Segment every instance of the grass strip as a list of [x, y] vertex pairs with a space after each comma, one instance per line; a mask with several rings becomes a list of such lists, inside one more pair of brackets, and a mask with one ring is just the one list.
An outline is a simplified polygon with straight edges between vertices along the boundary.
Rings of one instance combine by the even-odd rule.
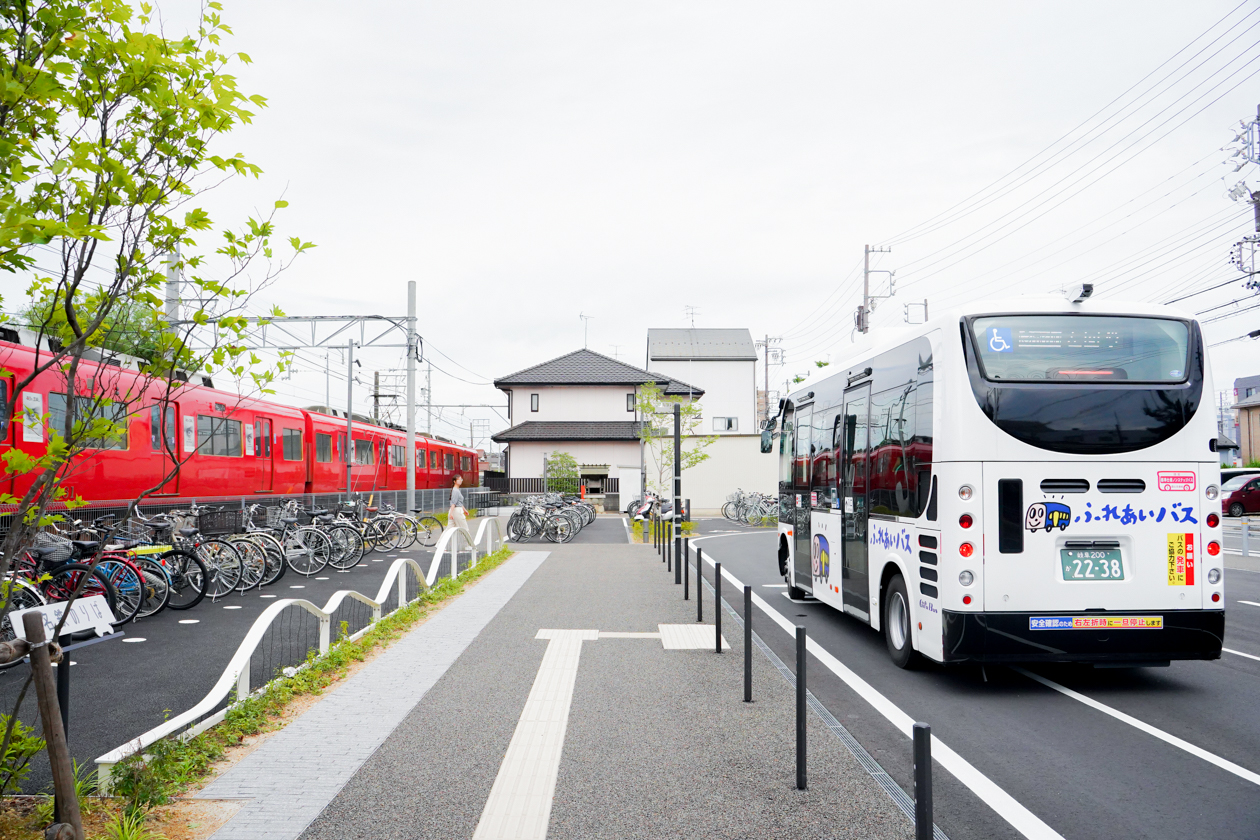
[[306, 695], [317, 695], [344, 678], [350, 666], [375, 649], [388, 646], [424, 618], [434, 607], [463, 593], [465, 585], [477, 580], [506, 561], [514, 551], [504, 546], [455, 578], [445, 578], [411, 603], [380, 619], [358, 640], [343, 638], [332, 645], [324, 656], [312, 650], [303, 666], [293, 676], [274, 679], [262, 690], [230, 705], [223, 722], [190, 739], [172, 736], [153, 743], [142, 755], [133, 755], [114, 765], [112, 778], [113, 794], [126, 798], [130, 810], [145, 811], [168, 802], [208, 774], [213, 763], [223, 757], [227, 749], [256, 734], [281, 728], [279, 720], [287, 706], [296, 698]]

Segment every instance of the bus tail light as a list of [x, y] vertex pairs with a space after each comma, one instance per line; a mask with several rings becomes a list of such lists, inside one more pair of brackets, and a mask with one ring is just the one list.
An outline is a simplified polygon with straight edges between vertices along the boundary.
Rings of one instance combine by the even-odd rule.
[[1208, 573], [1208, 582], [1213, 585], [1217, 584], [1221, 579], [1221, 569], [1211, 569]]
[[1207, 546], [1207, 551], [1209, 555], [1214, 556], [1218, 555], [1220, 552], [1220, 544], [1215, 541], [1210, 541]]
[[[965, 542], [960, 545], [959, 550], [961, 556], [966, 557], [971, 557], [975, 549], [971, 543]], [[1211, 548], [1209, 548], [1209, 552], [1211, 552]]]
[[1207, 515], [1206, 522], [1207, 526], [1211, 528], [1216, 528], [1219, 524], [1219, 519], [1218, 514], [1212, 513]]
[[972, 515], [964, 513], [959, 517], [959, 525], [965, 529], [969, 529], [973, 523]]
[[1220, 592], [1214, 592], [1212, 595], [1212, 602], [1219, 602], [1221, 598]]
[[972, 599], [970, 595], [963, 595], [962, 601], [964, 605], [968, 605], [971, 603]]

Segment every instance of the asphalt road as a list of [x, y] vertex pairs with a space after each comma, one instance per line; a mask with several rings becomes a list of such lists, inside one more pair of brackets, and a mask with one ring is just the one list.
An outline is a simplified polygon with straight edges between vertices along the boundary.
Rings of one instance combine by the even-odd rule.
[[[716, 534], [698, 544], [791, 621], [805, 626], [811, 638], [914, 719], [931, 723], [935, 735], [1064, 838], [1260, 838], [1260, 786], [1156, 736], [1005, 667], [924, 665], [916, 670], [899, 670], [888, 658], [882, 636], [860, 622], [822, 604], [787, 600], [776, 570], [774, 533], [717, 520], [699, 523], [700, 534]], [[1175, 662], [1168, 668], [1100, 670], [1074, 666], [1035, 666], [1028, 670], [1253, 773], [1260, 772], [1260, 672], [1260, 656], [1260, 573], [1227, 568], [1225, 593], [1228, 597], [1226, 647], [1235, 651], [1214, 662]], [[909, 740], [838, 677], [812, 659], [809, 688], [906, 790], [913, 789]], [[937, 763], [934, 775], [936, 822], [951, 838], [1016, 837], [1019, 832]], [[794, 663], [794, 643], [787, 633], [755, 609], [754, 628], [786, 663]], [[727, 584], [723, 595], [742, 613], [742, 598]]]

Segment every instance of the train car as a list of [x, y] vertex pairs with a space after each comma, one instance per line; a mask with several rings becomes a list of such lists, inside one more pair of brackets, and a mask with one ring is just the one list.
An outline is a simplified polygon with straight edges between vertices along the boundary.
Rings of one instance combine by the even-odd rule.
[[[70, 496], [92, 501], [125, 500], [150, 491], [154, 498], [212, 498], [345, 492], [346, 456], [352, 453], [351, 481], [354, 492], [406, 489], [405, 434], [395, 429], [355, 422], [352, 445], [347, 446], [344, 419], [218, 390], [208, 384], [180, 383], [175, 390], [129, 366], [83, 361], [78, 372], [81, 393], [116, 397], [98, 402], [98, 410], [126, 427], [125, 433], [89, 448], [75, 458], [62, 483]], [[45, 454], [47, 443], [43, 417], [58, 428], [73, 405], [60, 369], [42, 372], [15, 401], [11, 390], [15, 379], [24, 379], [37, 365], [34, 348], [0, 340], [0, 368], [12, 375], [0, 380], [0, 456], [13, 449], [35, 457]], [[478, 466], [476, 451], [423, 436], [417, 438], [416, 488], [449, 487], [456, 472], [463, 473], [467, 487], [477, 484]], [[20, 496], [30, 487], [30, 476], [6, 476], [0, 480], [0, 489]], [[161, 482], [177, 461], [183, 464], [171, 479]]]

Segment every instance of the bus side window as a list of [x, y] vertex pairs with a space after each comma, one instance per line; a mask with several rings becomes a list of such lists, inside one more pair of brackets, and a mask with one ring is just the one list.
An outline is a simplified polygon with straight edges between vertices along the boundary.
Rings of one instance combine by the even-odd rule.
[[833, 430], [840, 408], [838, 406], [815, 410], [812, 435], [813, 464], [812, 469], [812, 491], [817, 494], [817, 507], [833, 508], [835, 499], [835, 452], [833, 446]]
[[784, 409], [782, 428], [780, 434], [780, 472], [779, 479], [782, 484], [790, 484], [792, 480], [792, 467], [795, 450], [795, 438], [794, 411], [790, 406]]

